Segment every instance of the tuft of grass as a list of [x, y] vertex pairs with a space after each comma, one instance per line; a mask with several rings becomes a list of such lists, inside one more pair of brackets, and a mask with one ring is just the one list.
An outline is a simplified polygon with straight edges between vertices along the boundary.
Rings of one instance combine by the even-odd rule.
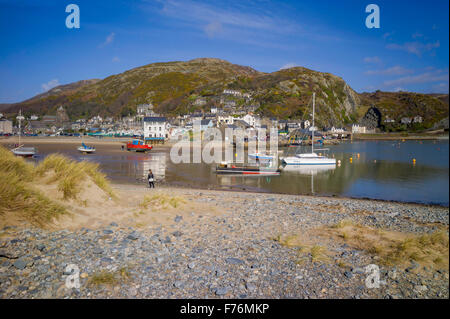
[[150, 196], [148, 195], [144, 196], [144, 198], [142, 202], [141, 202], [139, 206], [143, 209], [148, 209], [149, 206], [161, 208], [167, 208], [171, 207], [176, 208], [185, 203], [186, 203], [185, 199], [181, 197], [177, 196], [171, 196], [167, 194], [163, 193], [158, 193]]
[[341, 229], [347, 226], [349, 226], [354, 225], [353, 221], [352, 221], [348, 219], [344, 219], [340, 221], [336, 224], [330, 227], [333, 227], [331, 228]]
[[328, 251], [325, 247], [317, 245], [312, 246], [310, 249], [311, 258], [312, 262], [329, 262]]
[[449, 236], [447, 230], [442, 230], [427, 234], [418, 235], [409, 233], [402, 233], [385, 230], [359, 225], [352, 223], [343, 223], [328, 228], [325, 232], [335, 235], [336, 239], [345, 241], [351, 248], [365, 251], [371, 255], [378, 256], [381, 264], [390, 266], [407, 264], [412, 260], [418, 263], [432, 268], [439, 267], [444, 267], [448, 268], [449, 252]]
[[271, 239], [278, 242], [282, 245], [291, 248], [298, 248], [298, 257], [297, 264], [301, 264], [305, 262], [310, 258], [312, 262], [321, 262], [325, 263], [330, 261], [329, 256], [329, 252], [325, 247], [318, 245], [308, 245], [303, 243], [298, 235], [289, 235], [283, 238], [281, 234]]
[[114, 286], [127, 281], [130, 277], [129, 268], [123, 267], [118, 270], [113, 272], [104, 270], [93, 274], [89, 279], [88, 284], [90, 286]]
[[102, 271], [92, 275], [92, 276], [89, 280], [89, 285], [96, 285], [94, 286], [102, 285], [106, 285], [111, 286], [116, 284], [119, 282], [117, 278], [115, 273], [106, 271]]

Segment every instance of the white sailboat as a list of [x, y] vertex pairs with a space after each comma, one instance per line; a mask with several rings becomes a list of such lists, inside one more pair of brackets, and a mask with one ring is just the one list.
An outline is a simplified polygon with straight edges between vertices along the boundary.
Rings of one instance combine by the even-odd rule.
[[[315, 109], [315, 93], [313, 93], [313, 102], [312, 125], [312, 144], [311, 153], [300, 153], [293, 156], [281, 158], [282, 162], [287, 166], [291, 166], [314, 165], [336, 165], [336, 158], [329, 158], [325, 156], [321, 156], [314, 152], [314, 143], [315, 121], [315, 115], [314, 117]], [[326, 151], [329, 149], [316, 149], [316, 151]]]
[[16, 118], [19, 122], [19, 142], [17, 147], [11, 150], [16, 156], [31, 157], [35, 155], [36, 151], [35, 147], [24, 147], [21, 143], [21, 121], [25, 119], [20, 110], [19, 114]]

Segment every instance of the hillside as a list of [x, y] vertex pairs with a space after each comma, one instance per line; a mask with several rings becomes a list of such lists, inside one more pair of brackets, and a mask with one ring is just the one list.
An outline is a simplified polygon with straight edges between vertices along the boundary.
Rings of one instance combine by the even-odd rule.
[[[424, 119], [422, 123], [417, 125], [417, 129], [426, 129], [431, 128], [434, 124], [447, 117], [448, 117], [448, 95], [442, 95], [424, 94], [405, 92], [397, 92], [395, 93], [378, 91], [373, 93], [366, 93], [360, 94], [362, 103], [363, 105], [376, 107], [381, 113], [382, 117], [381, 118], [382, 122], [387, 118], [393, 119], [397, 121], [404, 117], [420, 116]], [[397, 124], [393, 124], [391, 125], [385, 125], [387, 129], [392, 131], [401, 130], [401, 127]]]
[[[20, 107], [26, 114], [54, 114], [59, 105], [64, 105], [71, 119], [95, 115], [122, 116], [135, 113], [137, 104], [152, 103], [158, 112], [170, 116], [198, 110], [208, 111], [211, 106], [223, 107], [229, 102], [238, 109], [250, 105], [254, 106], [264, 115], [283, 119], [294, 118], [301, 119], [310, 117], [311, 99], [312, 92], [316, 92], [317, 120], [320, 126], [339, 126], [359, 121], [371, 106], [378, 108], [383, 115], [395, 119], [407, 116], [421, 115], [424, 119], [424, 127], [428, 127], [448, 116], [448, 94], [430, 95], [403, 92], [395, 93], [378, 92], [358, 94], [341, 78], [331, 74], [319, 72], [300, 67], [291, 68], [271, 73], [263, 73], [246, 66], [236, 65], [223, 60], [210, 58], [201, 58], [187, 61], [155, 63], [143, 66], [100, 80], [88, 80], [60, 86], [23, 102], [9, 105], [4, 108], [4, 113], [16, 113]], [[250, 97], [223, 95], [223, 89], [235, 90], [243, 94], [247, 93]]]

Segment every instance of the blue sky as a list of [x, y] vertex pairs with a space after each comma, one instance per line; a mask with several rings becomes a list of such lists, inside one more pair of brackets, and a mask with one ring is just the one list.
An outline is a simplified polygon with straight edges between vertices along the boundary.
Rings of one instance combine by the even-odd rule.
[[[0, 103], [19, 102], [56, 86], [84, 79], [103, 78], [136, 67], [154, 62], [187, 60], [200, 57], [216, 57], [238, 64], [247, 65], [264, 72], [272, 72], [288, 66], [302, 66], [340, 76], [357, 92], [380, 90], [389, 91], [403, 90], [427, 93], [448, 93], [449, 87], [449, 2], [445, 0], [414, 1], [410, 0], [346, 0], [270, 1], [266, 0], [236, 1], [131, 0], [127, 1], [62, 0], [46, 1], [0, 0]], [[381, 29], [369, 29], [365, 27], [366, 7], [370, 2], [380, 6]], [[67, 14], [64, 9], [72, 2], [80, 7], [80, 29], [68, 29], [65, 25]]]

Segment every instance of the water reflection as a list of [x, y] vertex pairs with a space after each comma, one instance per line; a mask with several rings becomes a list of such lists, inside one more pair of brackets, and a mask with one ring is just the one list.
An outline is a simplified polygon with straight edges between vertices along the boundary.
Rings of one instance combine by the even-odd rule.
[[310, 176], [336, 169], [336, 164], [331, 164], [333, 165], [297, 165], [299, 166], [293, 165], [288, 165], [283, 168], [283, 173], [306, 175]]

